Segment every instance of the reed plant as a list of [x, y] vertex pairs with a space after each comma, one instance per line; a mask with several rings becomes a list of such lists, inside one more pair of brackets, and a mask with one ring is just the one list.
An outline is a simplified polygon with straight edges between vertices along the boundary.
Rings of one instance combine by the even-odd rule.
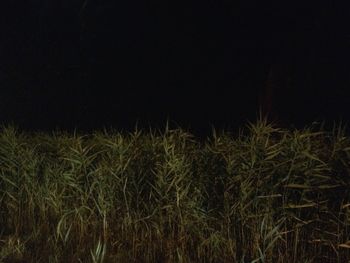
[[0, 134], [0, 262], [233, 262], [281, 262], [285, 263], [308, 262], [348, 262], [350, 257], [350, 140], [341, 124], [326, 132], [322, 126], [315, 123], [301, 130], [279, 128], [260, 117], [256, 123], [249, 123], [234, 136], [229, 132], [213, 130], [213, 135], [201, 143], [189, 132], [178, 127], [173, 129], [143, 131], [136, 129], [131, 133], [106, 130], [85, 134], [63, 132], [26, 134], [13, 126], [2, 127]]

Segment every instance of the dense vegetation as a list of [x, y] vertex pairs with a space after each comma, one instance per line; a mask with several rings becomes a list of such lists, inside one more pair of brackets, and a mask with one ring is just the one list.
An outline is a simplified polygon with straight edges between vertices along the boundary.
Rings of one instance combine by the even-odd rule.
[[158, 131], [123, 133], [107, 130], [84, 135], [57, 132], [50, 134], [21, 132], [12, 126], [4, 127], [0, 134], [0, 262], [289, 262], [346, 262], [350, 260], [350, 141], [341, 125], [329, 131], [311, 126], [301, 130], [282, 129], [261, 120], [254, 124], [249, 124], [235, 136], [227, 132], [217, 133], [214, 129], [213, 136], [201, 143], [189, 133], [179, 129], [167, 129], [163, 132]]

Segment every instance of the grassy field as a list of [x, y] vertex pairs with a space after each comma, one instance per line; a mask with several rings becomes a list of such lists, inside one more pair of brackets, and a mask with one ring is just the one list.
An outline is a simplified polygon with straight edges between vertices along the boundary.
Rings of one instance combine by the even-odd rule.
[[12, 126], [3, 127], [0, 134], [0, 262], [184, 262], [286, 262], [335, 262], [342, 263], [350, 261], [350, 138], [345, 135], [344, 127], [336, 126], [331, 131], [312, 125], [301, 130], [281, 129], [260, 119], [254, 124], [250, 123], [235, 136], [229, 133], [213, 131], [213, 136], [201, 143], [189, 133], [178, 128], [161, 131], [137, 131], [121, 134], [114, 130], [84, 134], [58, 132], [50, 134], [42, 133], [31, 134], [22, 132]]

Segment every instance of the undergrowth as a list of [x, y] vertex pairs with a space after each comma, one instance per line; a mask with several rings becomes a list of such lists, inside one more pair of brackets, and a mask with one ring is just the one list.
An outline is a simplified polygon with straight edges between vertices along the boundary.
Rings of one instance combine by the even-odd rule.
[[349, 228], [350, 224], [350, 141], [341, 125], [328, 132], [314, 125], [301, 130], [290, 130], [278, 128], [260, 119], [256, 124], [249, 123], [235, 138], [229, 133], [213, 131], [213, 135], [204, 142], [198, 142], [193, 135], [179, 128], [145, 132], [136, 129], [131, 133], [120, 133], [106, 130], [82, 135], [66, 132], [26, 134], [12, 126], [4, 127], [0, 135], [0, 262], [205, 262], [348, 262], [350, 258]]

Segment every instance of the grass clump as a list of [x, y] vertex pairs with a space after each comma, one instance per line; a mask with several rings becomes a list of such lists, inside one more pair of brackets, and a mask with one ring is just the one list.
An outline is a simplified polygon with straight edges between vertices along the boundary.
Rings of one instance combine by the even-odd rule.
[[346, 262], [350, 260], [350, 172], [350, 139], [345, 136], [345, 130], [340, 126], [328, 132], [314, 125], [302, 130], [284, 130], [269, 124], [264, 120], [260, 120], [255, 124], [250, 123], [235, 137], [223, 131], [220, 135], [213, 129], [213, 135], [204, 142], [197, 141], [195, 137], [179, 128], [171, 129], [167, 126], [164, 132], [156, 131], [145, 132], [137, 130], [131, 133], [119, 133], [115, 131], [106, 131], [83, 135], [60, 132], [50, 135], [43, 133], [30, 134], [22, 133], [12, 126], [2, 128], [0, 135], [0, 262], [202, 262]]

